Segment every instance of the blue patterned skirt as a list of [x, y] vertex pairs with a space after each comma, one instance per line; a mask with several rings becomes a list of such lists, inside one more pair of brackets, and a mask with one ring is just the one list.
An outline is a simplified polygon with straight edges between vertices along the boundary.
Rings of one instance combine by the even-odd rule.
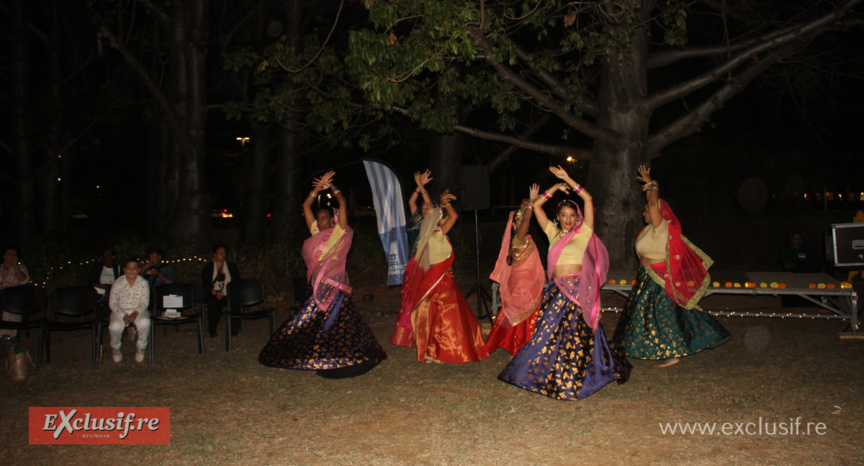
[[613, 342], [626, 350], [627, 356], [640, 359], [661, 360], [690, 355], [705, 349], [719, 346], [730, 338], [729, 332], [709, 313], [695, 309], [687, 310], [679, 306], [669, 297], [664, 288], [654, 281], [649, 274], [645, 265], [640, 270], [637, 281], [631, 290], [613, 336]]
[[311, 295], [306, 301], [303, 308], [295, 315], [284, 323], [271, 337], [269, 341], [259, 354], [259, 362], [265, 366], [290, 369], [328, 371], [372, 362], [373, 364], [388, 357], [370, 329], [354, 306], [350, 296], [340, 291], [328, 310], [320, 310]]
[[531, 338], [513, 358], [498, 377], [501, 380], [549, 397], [562, 400], [582, 399], [599, 390], [614, 379], [623, 384], [628, 380], [631, 367], [623, 352], [614, 345], [607, 342], [602, 326], [593, 331], [582, 317], [582, 309], [563, 293], [555, 282], [551, 282], [544, 296], [534, 332]]

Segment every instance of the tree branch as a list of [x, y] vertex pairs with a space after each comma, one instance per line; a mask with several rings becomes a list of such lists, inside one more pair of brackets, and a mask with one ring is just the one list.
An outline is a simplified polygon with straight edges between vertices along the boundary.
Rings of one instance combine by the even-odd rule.
[[743, 72], [733, 77], [724, 85], [717, 90], [700, 105], [659, 131], [649, 138], [646, 144], [646, 155], [650, 160], [660, 155], [660, 151], [672, 143], [696, 130], [702, 124], [715, 112], [724, 106], [729, 99], [738, 94], [752, 81], [762, 73], [770, 66], [781, 60], [792, 47], [788, 46], [761, 59]]
[[669, 102], [687, 95], [721, 78], [748, 60], [758, 59], [759, 54], [783, 47], [792, 42], [825, 29], [830, 28], [832, 24], [840, 20], [847, 10], [864, 0], [849, 0], [843, 5], [838, 7], [830, 13], [809, 23], [800, 24], [779, 30], [766, 35], [754, 41], [755, 45], [742, 49], [738, 54], [711, 70], [689, 81], [679, 84], [656, 93], [643, 102], [647, 109], [655, 109]]
[[167, 28], [173, 23], [173, 19], [167, 14], [155, 5], [149, 0], [137, 0], [142, 4], [162, 23]]
[[150, 75], [145, 68], [128, 49], [119, 42], [106, 26], [102, 26], [97, 34], [97, 40], [107, 38], [111, 47], [118, 51], [124, 58], [132, 69], [140, 76], [144, 84], [151, 92], [158, 105], [162, 109], [165, 116], [174, 130], [175, 135], [187, 151], [195, 151], [196, 147], [190, 138], [188, 132], [181, 130], [186, 126], [156, 82]]
[[505, 66], [497, 60], [494, 50], [476, 26], [469, 26], [467, 30], [477, 46], [483, 50], [486, 59], [504, 79], [512, 83], [525, 92], [538, 103], [560, 118], [569, 126], [592, 138], [604, 140], [612, 144], [622, 141], [623, 137], [615, 131], [600, 127], [576, 116], [569, 112], [565, 111], [559, 103], [540, 91], [516, 73]]
[[[508, 160], [511, 155], [517, 150], [517, 146], [511, 145], [499, 154], [491, 161], [487, 164], [489, 171], [494, 171], [501, 165]], [[521, 141], [524, 141], [531, 137], [535, 132], [545, 125], [551, 117], [551, 114], [546, 113], [539, 119], [529, 126], [530, 127], [517, 138]]]
[[593, 159], [593, 153], [588, 149], [582, 148], [578, 148], [526, 141], [519, 137], [511, 136], [503, 134], [480, 130], [460, 125], [455, 125], [454, 130], [471, 136], [486, 140], [508, 143], [516, 147], [553, 155], [566, 156], [572, 156], [584, 161], [589, 161]]
[[[511, 42], [519, 58], [528, 65], [531, 70], [550, 88], [555, 95], [564, 100], [571, 100], [573, 97], [566, 88], [564, 84], [553, 75], [542, 69], [537, 67], [526, 51], [521, 47], [515, 43]], [[595, 102], [581, 102], [581, 109], [590, 115], [596, 116], [597, 107]]]

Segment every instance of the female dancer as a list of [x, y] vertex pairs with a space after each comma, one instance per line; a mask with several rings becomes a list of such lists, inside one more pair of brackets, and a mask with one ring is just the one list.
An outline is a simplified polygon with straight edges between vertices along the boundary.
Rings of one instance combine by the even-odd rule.
[[[431, 171], [427, 169], [424, 173], [415, 172], [414, 177], [417, 186], [408, 200], [409, 210], [411, 216], [408, 221], [406, 227], [406, 231], [410, 248], [410, 255], [414, 255], [421, 225], [424, 217], [428, 210], [434, 208], [435, 205], [429, 196], [428, 192], [424, 186], [432, 180]], [[422, 198], [422, 203], [419, 209], [417, 203], [418, 198]]]
[[[480, 327], [470, 308], [456, 285], [451, 268], [454, 261], [453, 249], [446, 234], [456, 222], [458, 215], [450, 204], [456, 197], [446, 191], [440, 196], [440, 207], [429, 210], [423, 221], [415, 254], [406, 268], [405, 281], [402, 292], [402, 304], [394, 333], [390, 340], [394, 344], [407, 347], [415, 343], [418, 362], [449, 363], [459, 363], [479, 360], [489, 355], [484, 349]], [[442, 216], [442, 209], [446, 209], [446, 216]], [[413, 332], [413, 339], [408, 338]]]
[[[351, 290], [345, 270], [346, 257], [352, 243], [353, 231], [347, 224], [345, 198], [332, 182], [335, 172], [330, 171], [315, 181], [314, 188], [303, 204], [304, 217], [312, 235], [303, 243], [302, 254], [307, 266], [307, 279], [312, 287], [312, 292], [301, 311], [284, 323], [272, 336], [259, 355], [259, 363], [271, 367], [318, 371], [319, 375], [328, 378], [350, 377], [365, 373], [387, 357], [372, 332], [355, 308], [351, 299]], [[334, 217], [334, 212], [328, 207], [320, 208], [314, 216], [310, 207], [320, 191], [331, 187], [339, 205], [339, 214]]]
[[678, 358], [721, 345], [731, 337], [728, 331], [709, 314], [698, 308], [697, 304], [704, 294], [710, 282], [707, 270], [713, 263], [712, 259], [692, 244], [681, 233], [681, 225], [665, 201], [659, 199], [659, 185], [650, 178], [650, 168], [641, 165], [638, 179], [644, 183], [643, 189], [646, 193], [647, 203], [643, 214], [646, 225], [637, 238], [635, 246], [641, 265], [636, 285], [631, 290], [612, 340], [624, 348], [628, 356], [641, 359], [666, 360], [657, 367], [668, 367], [679, 362]]
[[[419, 239], [421, 227], [424, 219], [429, 210], [436, 208], [436, 204], [432, 201], [425, 187], [432, 179], [431, 171], [427, 169], [424, 173], [415, 172], [414, 177], [417, 187], [410, 197], [408, 203], [411, 216], [406, 225], [406, 231], [410, 248], [410, 258], [416, 254], [416, 247]], [[389, 340], [393, 345], [409, 347], [414, 343], [414, 334], [411, 325], [411, 308], [400, 307], [399, 317], [397, 319], [397, 324]], [[406, 266], [401, 292], [402, 300], [406, 299], [404, 294], [409, 290], [408, 267]], [[422, 206], [418, 210], [417, 203], [418, 197], [422, 197]]]
[[[613, 380], [623, 383], [628, 379], [631, 367], [620, 348], [608, 343], [599, 321], [601, 316], [600, 299], [600, 288], [604, 283], [608, 269], [608, 254], [605, 247], [593, 232], [594, 217], [592, 197], [560, 167], [550, 167], [551, 172], [564, 182], [554, 185], [536, 199], [533, 205], [536, 218], [549, 239], [548, 270], [549, 285], [543, 299], [534, 334], [499, 375], [499, 379], [528, 390], [561, 400], [582, 399], [597, 391]], [[561, 201], [557, 210], [558, 225], [549, 221], [541, 206], [557, 191], [568, 192], [569, 187], [583, 200], [585, 208], [584, 218], [575, 202], [568, 200]]]
[[[533, 334], [546, 280], [539, 253], [531, 236], [527, 234], [533, 211], [532, 203], [538, 197], [539, 187], [535, 182], [529, 190], [529, 198], [523, 200], [520, 210], [511, 212], [502, 242], [495, 268], [490, 276], [492, 280], [498, 283], [502, 306], [484, 347], [490, 354], [499, 348], [505, 348], [513, 357]], [[511, 242], [511, 230], [514, 234]]]

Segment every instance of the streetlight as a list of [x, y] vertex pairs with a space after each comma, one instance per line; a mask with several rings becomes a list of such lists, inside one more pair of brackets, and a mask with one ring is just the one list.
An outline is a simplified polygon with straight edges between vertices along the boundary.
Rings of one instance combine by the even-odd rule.
[[245, 146], [245, 144], [251, 140], [250, 137], [236, 137], [236, 141], [237, 140], [241, 142], [241, 151]]

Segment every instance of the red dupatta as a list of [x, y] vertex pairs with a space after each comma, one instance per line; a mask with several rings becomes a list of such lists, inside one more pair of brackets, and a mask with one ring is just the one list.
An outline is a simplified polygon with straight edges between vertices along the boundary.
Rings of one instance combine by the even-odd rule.
[[[682, 233], [682, 229], [679, 221], [667, 203], [663, 200], [659, 200], [659, 205], [661, 216], [668, 225], [669, 237], [667, 244], [667, 252], [665, 260], [651, 264], [650, 271], [653, 279], [664, 288], [669, 297], [679, 306], [686, 309], [693, 309], [702, 298], [710, 283], [710, 276], [707, 271], [713, 263], [712, 259], [688, 240]], [[653, 226], [649, 224], [642, 231], [637, 238], [637, 242]]]
[[510, 253], [511, 247], [512, 223], [515, 212], [511, 212], [504, 235], [495, 268], [489, 278], [498, 283], [502, 306], [502, 312], [506, 318], [502, 323], [505, 329], [516, 325], [528, 318], [537, 307], [542, 297], [545, 278], [541, 261], [535, 245], [529, 234], [527, 237], [528, 243], [523, 251], [513, 258], [512, 264], [508, 265], [507, 257]]

